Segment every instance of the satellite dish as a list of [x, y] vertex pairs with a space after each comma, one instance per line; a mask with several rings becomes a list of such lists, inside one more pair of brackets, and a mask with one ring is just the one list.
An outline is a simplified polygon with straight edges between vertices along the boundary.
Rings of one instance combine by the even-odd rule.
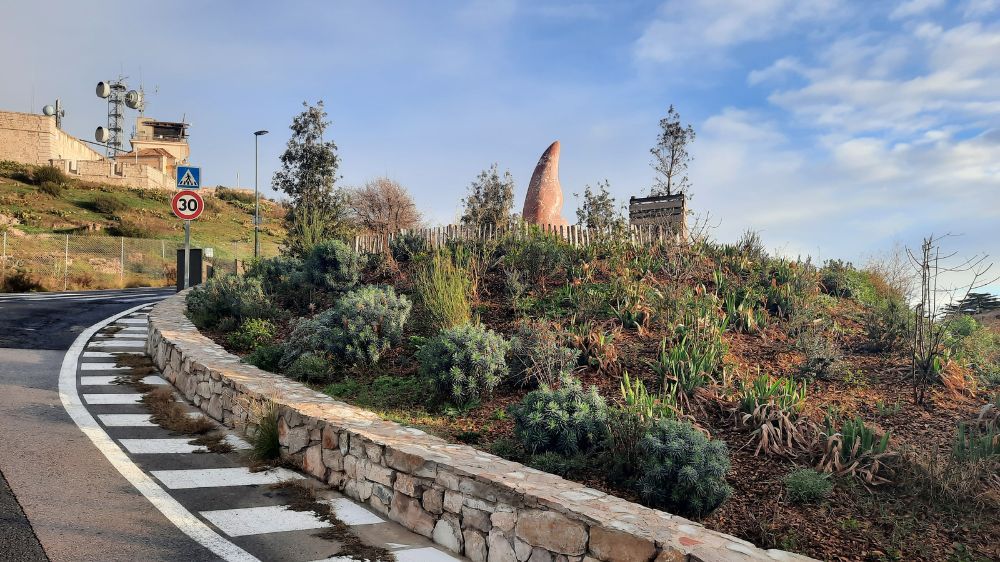
[[50, 105], [45, 105], [42, 110], [44, 115], [48, 116], [52, 116], [56, 114], [56, 110], [54, 106]]
[[131, 90], [126, 93], [125, 100], [126, 106], [132, 109], [139, 109], [143, 104], [143, 96], [141, 92], [135, 90]]
[[102, 126], [96, 129], [95, 134], [95, 139], [101, 143], [105, 143], [109, 140], [110, 136], [108, 129]]
[[106, 82], [102, 81], [97, 84], [96, 91], [97, 96], [101, 98], [106, 98], [110, 96], [111, 90], [111, 86]]

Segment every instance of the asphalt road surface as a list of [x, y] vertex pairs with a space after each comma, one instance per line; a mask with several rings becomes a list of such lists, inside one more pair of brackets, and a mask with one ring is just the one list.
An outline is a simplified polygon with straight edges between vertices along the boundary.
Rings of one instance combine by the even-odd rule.
[[73, 422], [61, 403], [58, 389], [60, 367], [66, 350], [83, 329], [114, 314], [147, 302], [155, 302], [173, 293], [170, 289], [132, 289], [128, 290], [61, 293], [0, 294], [0, 560], [106, 561], [119, 560], [211, 560], [216, 558], [177, 529], [121, 476]]

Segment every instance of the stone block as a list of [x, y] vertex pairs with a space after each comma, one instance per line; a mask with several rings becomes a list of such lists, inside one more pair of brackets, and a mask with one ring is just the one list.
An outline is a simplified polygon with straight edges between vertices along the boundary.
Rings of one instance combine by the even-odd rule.
[[344, 458], [339, 449], [329, 449], [324, 447], [322, 450], [322, 460], [326, 467], [334, 471], [340, 472], [344, 471]]
[[389, 518], [401, 524], [405, 527], [412, 530], [417, 533], [426, 537], [431, 537], [435, 523], [435, 518], [422, 509], [418, 500], [397, 491], [394, 493], [389, 514]]
[[385, 453], [385, 464], [395, 470], [419, 477], [426, 478], [435, 478], [437, 472], [435, 463], [426, 460], [420, 456], [403, 452], [386, 446]]
[[317, 444], [309, 447], [306, 450], [303, 462], [302, 469], [316, 478], [321, 480], [325, 479], [327, 469], [322, 457], [323, 453], [321, 446]]
[[607, 562], [648, 562], [656, 556], [656, 546], [652, 541], [627, 533], [615, 530], [609, 530], [596, 526], [590, 528], [589, 550], [598, 558]]
[[356, 457], [349, 455], [344, 457], [343, 461], [344, 465], [344, 471], [348, 478], [353, 480], [358, 478], [358, 463]]
[[463, 526], [465, 529], [472, 528], [485, 532], [490, 532], [492, 525], [489, 513], [476, 509], [465, 506], [461, 509]]
[[422, 495], [422, 504], [424, 509], [431, 513], [440, 514], [443, 512], [443, 490], [435, 489], [431, 488], [424, 491]]
[[516, 515], [511, 512], [498, 512], [491, 513], [491, 524], [495, 527], [506, 533], [513, 531], [516, 520]]
[[366, 461], [366, 465], [365, 478], [371, 481], [376, 482], [391, 487], [393, 486], [394, 472], [390, 469], [369, 461]]
[[378, 464], [382, 464], [382, 448], [380, 445], [373, 443], [366, 443], [364, 447], [367, 458], [373, 463]]
[[542, 548], [536, 547], [532, 549], [532, 550], [527, 562], [552, 562], [552, 555], [546, 550]]
[[520, 511], [515, 527], [515, 533], [517, 537], [532, 545], [544, 548], [552, 552], [570, 555], [582, 555], [586, 550], [588, 536], [586, 527], [582, 523], [571, 520], [561, 514], [553, 511], [531, 510]]
[[393, 499], [394, 492], [390, 487], [375, 483], [372, 490], [372, 497], [377, 497], [385, 505], [387, 510]]
[[455, 491], [459, 490], [460, 481], [459, 477], [451, 473], [440, 470], [438, 470], [435, 478], [435, 482], [447, 489]]
[[465, 499], [461, 493], [451, 490], [446, 490], [444, 494], [444, 510], [453, 513], [460, 513]]
[[339, 437], [338, 433], [332, 425], [325, 425], [322, 431], [322, 445], [324, 449], [337, 449], [339, 444]]
[[394, 488], [412, 497], [421, 497], [424, 486], [421, 481], [407, 474], [401, 473], [396, 473], [394, 484]]
[[437, 521], [433, 530], [432, 539], [436, 543], [457, 554], [461, 554], [463, 543], [463, 536], [458, 519], [454, 515], [446, 514], [442, 518]]
[[309, 440], [308, 431], [302, 427], [293, 427], [286, 425], [286, 430], [284, 434], [284, 438], [282, 438], [281, 425], [279, 422], [279, 443], [283, 446], [288, 448], [288, 454], [294, 454], [299, 452], [309, 444]]
[[493, 529], [488, 536], [488, 562], [517, 562], [513, 548], [507, 538], [501, 533], [497, 529]]
[[515, 556], [519, 562], [526, 562], [530, 556], [533, 549], [533, 547], [527, 543], [516, 538], [513, 540]]
[[488, 550], [486, 540], [484, 535], [478, 532], [471, 530], [467, 530], [463, 532], [465, 556], [473, 562], [487, 562]]

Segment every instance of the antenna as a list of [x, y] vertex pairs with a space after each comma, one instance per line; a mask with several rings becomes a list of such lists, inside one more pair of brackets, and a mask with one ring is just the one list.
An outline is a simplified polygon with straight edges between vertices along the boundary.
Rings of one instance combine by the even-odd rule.
[[43, 108], [43, 114], [47, 116], [54, 116], [57, 128], [61, 129], [62, 119], [65, 115], [65, 111], [62, 107], [61, 100], [57, 98], [54, 105], [45, 105]]
[[118, 152], [122, 152], [122, 137], [124, 113], [125, 107], [141, 110], [144, 106], [144, 96], [140, 91], [128, 90], [124, 77], [120, 75], [117, 80], [99, 82], [96, 87], [96, 96], [108, 100], [108, 128], [98, 127], [94, 135], [98, 141], [104, 143], [106, 147], [106, 155], [111, 158], [115, 157]]

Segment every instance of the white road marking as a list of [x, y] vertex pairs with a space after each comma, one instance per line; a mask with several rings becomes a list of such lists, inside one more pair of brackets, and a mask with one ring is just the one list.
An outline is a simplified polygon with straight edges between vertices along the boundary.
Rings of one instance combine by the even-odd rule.
[[142, 355], [142, 353], [138, 352], [114, 352], [116, 353], [97, 351], [88, 351], [83, 353], [82, 358], [114, 358], [125, 355], [129, 355], [133, 356]]
[[129, 318], [118, 321], [117, 324], [128, 326], [148, 326], [148, 319]]
[[85, 330], [79, 335], [65, 355], [60, 371], [59, 384], [60, 398], [64, 407], [79, 428], [95, 445], [118, 471], [162, 513], [184, 533], [227, 562], [260, 562], [260, 560], [218, 534], [186, 509], [159, 486], [133, 462], [100, 426], [83, 404], [76, 390], [76, 375], [80, 356], [88, 340], [102, 327], [139, 309], [140, 305], [98, 323]]
[[83, 394], [82, 396], [86, 403], [94, 405], [110, 405], [133, 404], [140, 403], [143, 395], [135, 393], [118, 393], [114, 394]]
[[[121, 380], [121, 376], [81, 376], [80, 381], [81, 386], [111, 385], [116, 383], [113, 381]], [[149, 385], [164, 385], [168, 384], [167, 381], [156, 375], [151, 375], [143, 378], [140, 382]]]
[[383, 523], [384, 520], [347, 498], [336, 498], [329, 500], [323, 500], [325, 503], [329, 503], [337, 518], [347, 525], [361, 525]]
[[157, 425], [151, 421], [151, 415], [147, 414], [99, 414], [97, 416], [106, 427], [157, 427]]
[[235, 468], [170, 470], [150, 471], [168, 489], [185, 489], [232, 486], [261, 485], [268, 485], [291, 480], [303, 479], [301, 475], [283, 468], [257, 472], [252, 472], [245, 466]]
[[193, 438], [162, 438], [160, 439], [121, 439], [120, 442], [131, 454], [182, 454], [193, 453], [197, 451], [208, 451], [203, 445], [196, 445], [189, 443]]
[[252, 445], [238, 436], [231, 433], [225, 435], [223, 440], [235, 449], [238, 450], [247, 450], [252, 449]]
[[432, 547], [414, 548], [413, 549], [399, 550], [393, 552], [397, 562], [460, 562], [460, 559], [452, 556]]
[[[138, 334], [131, 334], [116, 333], [112, 334], [109, 334], [106, 336], [112, 340], [145, 340], [147, 336]], [[97, 340], [100, 341], [108, 341], [106, 340]]]
[[316, 529], [328, 527], [329, 523], [323, 521], [314, 513], [310, 511], [293, 511], [284, 506], [251, 507], [250, 508], [203, 511], [199, 513], [226, 534], [233, 537], [270, 533]]
[[132, 369], [126, 366], [120, 367], [115, 363], [81, 363], [80, 368], [81, 371], [128, 371]]
[[111, 349], [111, 348], [127, 350], [145, 350], [145, 340], [139, 341], [123, 341], [99, 340], [99, 341], [91, 341], [87, 348], [93, 350]]

